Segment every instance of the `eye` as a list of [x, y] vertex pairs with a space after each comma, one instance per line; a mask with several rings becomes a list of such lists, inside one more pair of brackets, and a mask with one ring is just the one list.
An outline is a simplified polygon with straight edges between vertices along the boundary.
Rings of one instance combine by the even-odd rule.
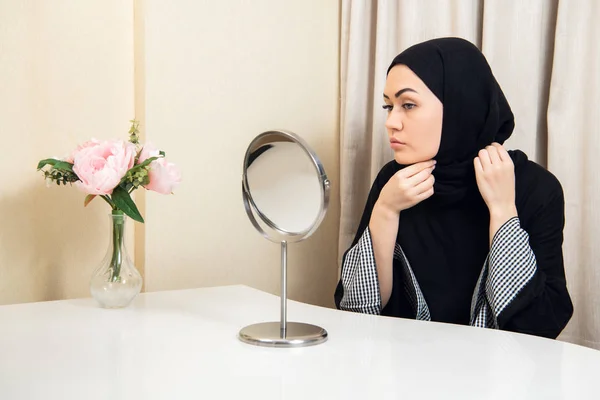
[[406, 103], [402, 105], [403, 108], [407, 110], [410, 110], [417, 106], [416, 105], [412, 103]]
[[388, 105], [386, 104], [381, 107], [388, 112], [391, 112], [393, 108], [393, 106], [392, 105]]

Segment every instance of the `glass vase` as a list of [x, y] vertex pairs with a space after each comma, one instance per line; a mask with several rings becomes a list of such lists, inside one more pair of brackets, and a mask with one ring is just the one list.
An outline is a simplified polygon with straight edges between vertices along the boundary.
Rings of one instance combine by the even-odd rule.
[[127, 218], [122, 211], [115, 210], [109, 215], [110, 223], [108, 248], [105, 257], [93, 273], [90, 284], [90, 289], [92, 297], [104, 308], [122, 308], [128, 306], [135, 297], [140, 293], [142, 285], [142, 277], [132, 262], [127, 250], [125, 242], [125, 230]]

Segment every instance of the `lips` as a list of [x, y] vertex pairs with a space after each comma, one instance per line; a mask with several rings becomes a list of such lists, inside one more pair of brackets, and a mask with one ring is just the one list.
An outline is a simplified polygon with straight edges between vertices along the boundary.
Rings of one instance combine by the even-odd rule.
[[391, 138], [390, 141], [391, 144], [399, 144], [404, 145], [405, 143], [398, 140], [394, 138]]

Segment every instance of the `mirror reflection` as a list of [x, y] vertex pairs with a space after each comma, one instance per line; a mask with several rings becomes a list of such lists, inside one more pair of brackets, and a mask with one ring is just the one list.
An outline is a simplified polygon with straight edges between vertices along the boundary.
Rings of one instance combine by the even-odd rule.
[[320, 213], [322, 198], [319, 175], [309, 155], [297, 144], [293, 142], [274, 142], [263, 144], [250, 154], [246, 165], [248, 186], [256, 211], [270, 221], [280, 230], [292, 233], [299, 233], [309, 230], [314, 224]]

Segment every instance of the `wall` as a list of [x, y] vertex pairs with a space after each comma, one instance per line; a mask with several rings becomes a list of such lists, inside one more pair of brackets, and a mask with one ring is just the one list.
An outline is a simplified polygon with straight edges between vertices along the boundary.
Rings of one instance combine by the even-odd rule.
[[0, 133], [2, 152], [0, 162], [0, 304], [89, 296], [88, 283], [93, 270], [104, 254], [108, 239], [108, 208], [99, 202], [93, 202], [87, 210], [83, 208], [84, 194], [73, 187], [46, 187], [41, 174], [36, 171], [37, 162], [43, 158], [66, 155], [80, 142], [93, 137], [103, 138], [127, 134], [128, 120], [133, 116], [133, 8], [130, 2], [119, 0], [90, 1], [66, 0], [49, 2], [44, 0], [0, 0]]
[[264, 239], [250, 225], [241, 202], [240, 184], [242, 157], [252, 137], [267, 129], [288, 129], [302, 136], [321, 158], [334, 187], [329, 211], [319, 230], [309, 240], [289, 247], [289, 297], [330, 306], [336, 281], [336, 257], [339, 210], [338, 183], [338, 73], [339, 1], [198, 1], [120, 0], [86, 1], [0, 0], [0, 134], [3, 151], [0, 167], [0, 304], [90, 296], [87, 284], [95, 266], [103, 256], [108, 238], [108, 207], [98, 200], [83, 209], [84, 195], [73, 187], [46, 187], [35, 167], [39, 159], [68, 154], [77, 144], [92, 137], [105, 138], [125, 137], [132, 116], [141, 120], [143, 135], [167, 152], [168, 158], [182, 168], [184, 181], [173, 197], [151, 193], [136, 197], [148, 223], [129, 226], [131, 250], [145, 277], [145, 289], [150, 291], [242, 283], [274, 293], [279, 291], [279, 246]]
[[286, 1], [273, 0], [251, 1], [186, 1], [170, 2], [146, 0], [136, 14], [143, 22], [144, 54], [140, 56], [145, 74], [144, 87], [137, 89], [145, 93], [145, 105], [139, 105], [138, 111], [145, 114], [145, 133], [147, 138], [166, 151], [168, 158], [183, 169], [183, 183], [172, 197], [148, 192], [146, 199], [145, 266], [147, 291], [242, 283], [273, 293], [279, 293], [279, 246], [264, 239], [251, 226], [243, 208], [240, 182], [244, 152], [254, 136], [269, 129], [286, 129], [301, 135], [318, 154], [335, 188], [329, 212], [319, 230], [304, 242], [289, 246], [289, 297], [307, 302], [331, 305], [337, 276], [336, 255], [338, 222], [338, 59], [339, 5], [337, 1], [308, 0]]

